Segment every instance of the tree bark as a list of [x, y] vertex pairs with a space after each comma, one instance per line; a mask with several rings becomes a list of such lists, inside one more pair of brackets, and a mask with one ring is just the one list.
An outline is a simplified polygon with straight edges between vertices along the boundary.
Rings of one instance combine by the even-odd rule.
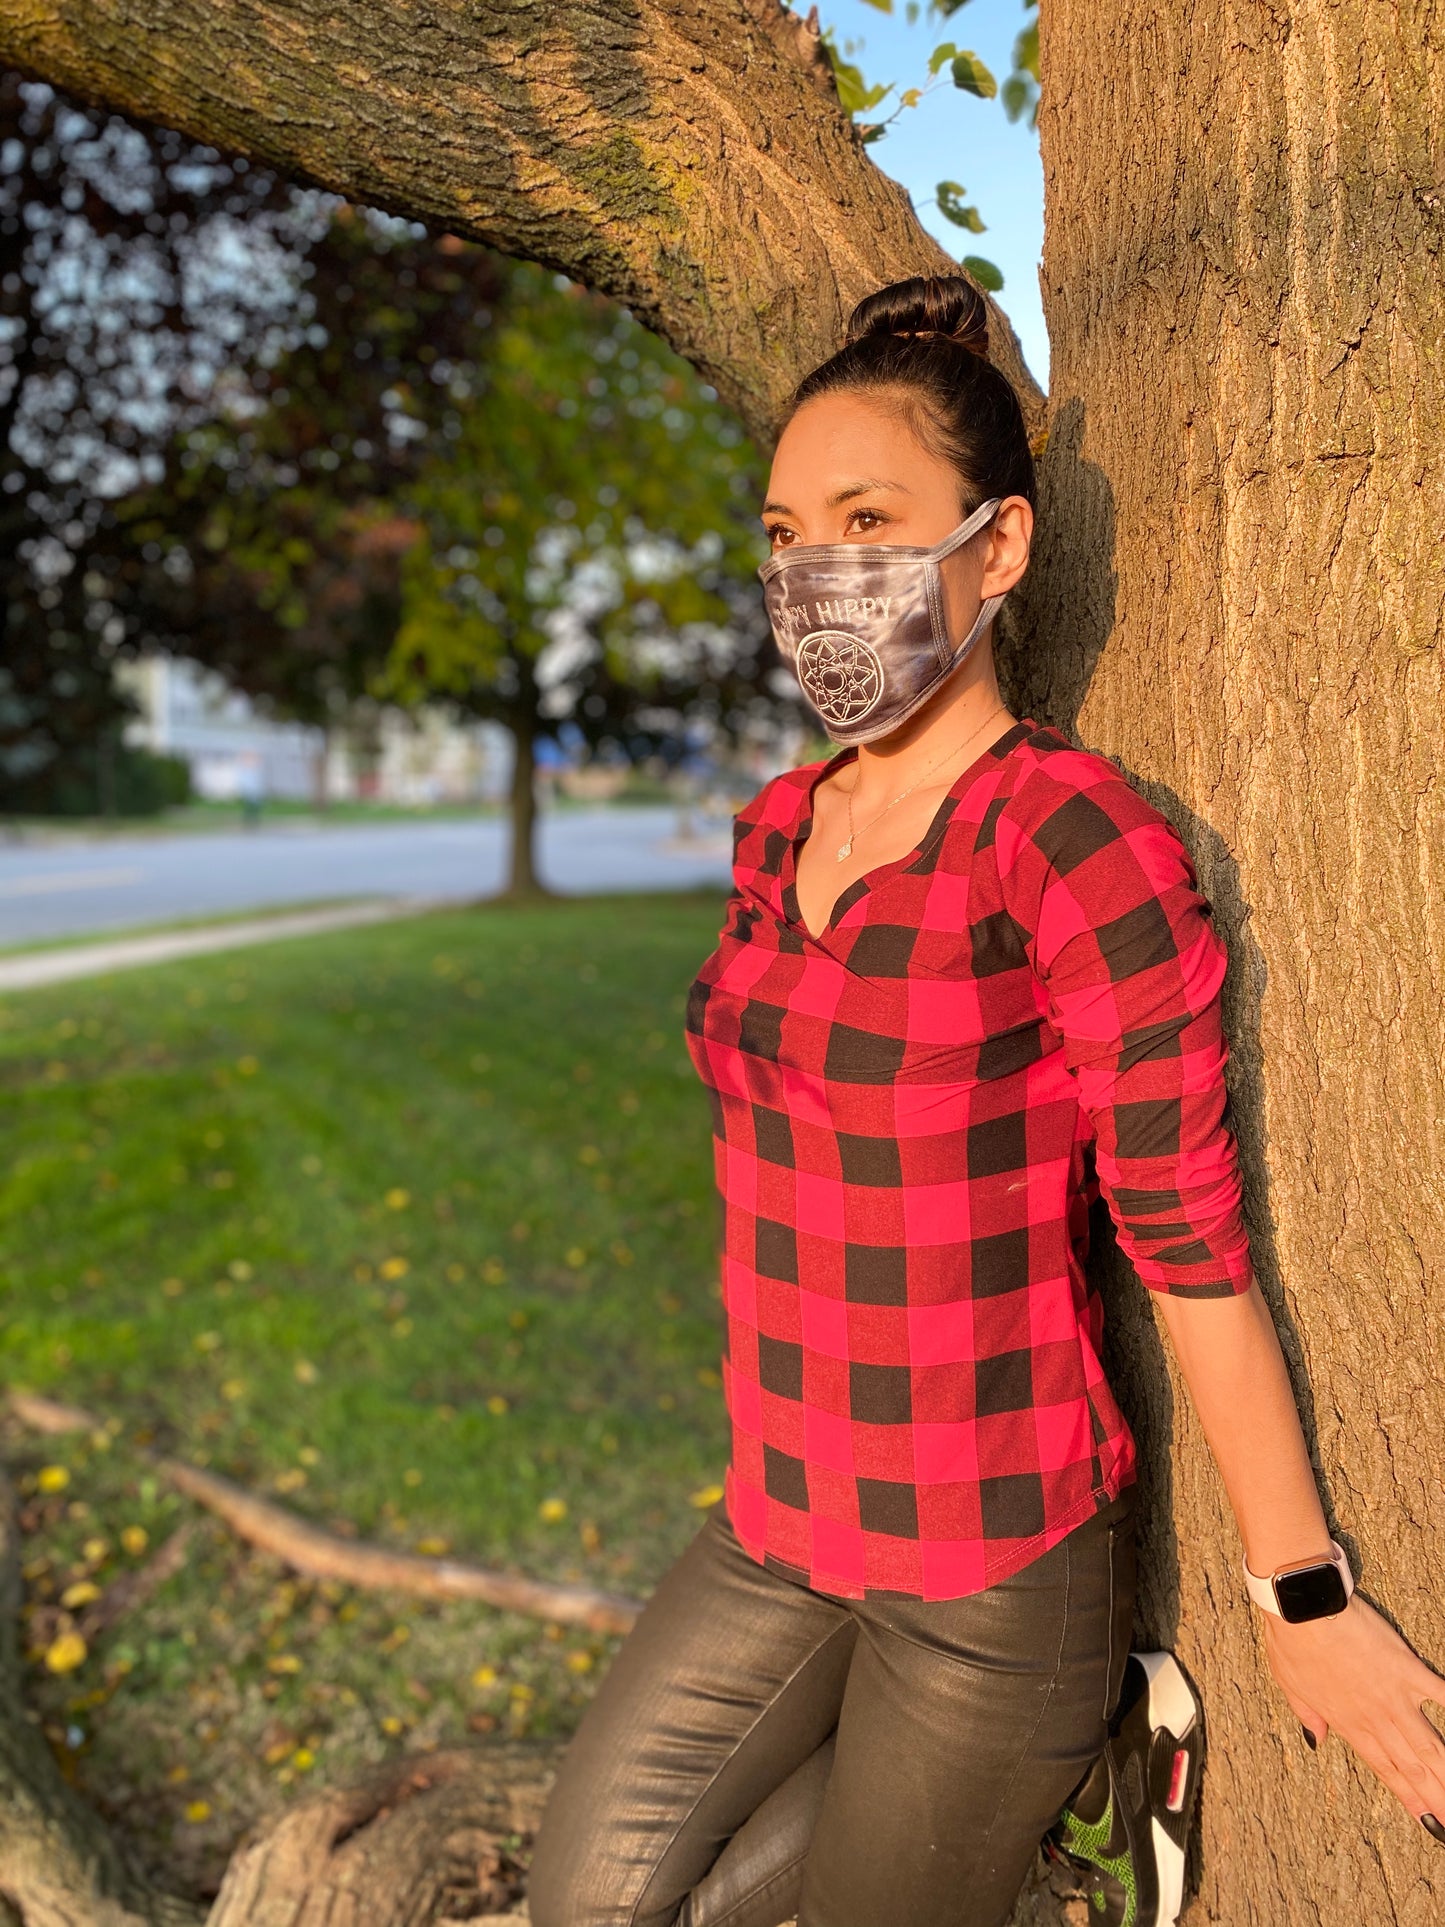
[[[814, 35], [775, 0], [496, 0], [484, 7], [439, 0], [231, 0], [2, 0], [0, 58], [82, 96], [256, 157], [287, 174], [553, 267], [621, 301], [690, 359], [755, 432], [766, 438], [793, 381], [835, 348], [848, 309], [868, 291], [907, 274], [958, 270], [917, 222], [905, 191], [876, 168], [839, 106]], [[995, 354], [1037, 414], [1042, 402], [1004, 315], [993, 307]]]
[[[1020, 702], [1116, 757], [1185, 834], [1232, 951], [1227, 1015], [1254, 1256], [1291, 1360], [1335, 1535], [1356, 1555], [1363, 1589], [1443, 1669], [1440, 1313], [1445, 1279], [1445, 728], [1442, 658], [1445, 395], [1445, 46], [1440, 11], [1421, 0], [1299, 0], [1289, 8], [1211, 0], [1048, 0], [1042, 11], [1042, 139], [1047, 198], [1044, 283], [1052, 382], [1041, 540], [1012, 673]], [[1110, 1300], [1119, 1380], [1143, 1443], [1149, 1503], [1140, 1638], [1176, 1648], [1202, 1687], [1212, 1742], [1202, 1801], [1202, 1889], [1188, 1919], [1282, 1927], [1334, 1917], [1404, 1924], [1445, 1919], [1441, 1850], [1334, 1738], [1313, 1758], [1268, 1670], [1238, 1573], [1239, 1540], [1181, 1387], [1132, 1278], [1117, 1277]]]
[[514, 749], [510, 789], [509, 838], [509, 876], [503, 894], [510, 898], [549, 895], [536, 870], [535, 846], [538, 811], [536, 791], [536, 749], [537, 729], [529, 718], [516, 717], [511, 724]]

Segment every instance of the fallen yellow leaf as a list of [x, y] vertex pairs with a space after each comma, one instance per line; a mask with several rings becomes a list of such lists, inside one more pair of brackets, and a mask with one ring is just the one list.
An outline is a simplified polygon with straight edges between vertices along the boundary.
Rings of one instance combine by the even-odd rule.
[[133, 1556], [137, 1556], [145, 1550], [148, 1544], [148, 1533], [144, 1527], [137, 1525], [124, 1527], [120, 1534], [121, 1543], [125, 1551]]
[[703, 1508], [712, 1506], [723, 1496], [724, 1488], [719, 1484], [709, 1484], [692, 1493], [688, 1502], [696, 1507]]
[[62, 1465], [48, 1465], [40, 1469], [37, 1478], [37, 1488], [43, 1492], [55, 1492], [65, 1489], [70, 1481], [69, 1469]]
[[184, 1816], [187, 1821], [193, 1823], [201, 1823], [210, 1817], [212, 1810], [210, 1804], [204, 1800], [195, 1800], [187, 1804], [184, 1810]]
[[71, 1631], [59, 1635], [46, 1650], [44, 1655], [46, 1667], [54, 1673], [66, 1673], [81, 1665], [87, 1657], [87, 1644], [78, 1632]]
[[393, 1187], [385, 1193], [385, 1203], [391, 1209], [399, 1211], [405, 1209], [411, 1201], [411, 1194], [404, 1187]]
[[559, 1497], [548, 1497], [541, 1502], [538, 1509], [540, 1518], [546, 1522], [558, 1522], [567, 1516], [567, 1503]]
[[61, 1595], [61, 1604], [67, 1609], [71, 1610], [88, 1603], [100, 1597], [100, 1590], [92, 1581], [82, 1580], [68, 1586]]

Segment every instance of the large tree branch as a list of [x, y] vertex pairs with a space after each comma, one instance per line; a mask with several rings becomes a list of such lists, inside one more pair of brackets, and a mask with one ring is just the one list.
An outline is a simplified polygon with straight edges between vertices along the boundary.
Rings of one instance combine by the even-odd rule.
[[[807, 26], [773, 0], [498, 0], [483, 7], [442, 0], [229, 0], [0, 0], [0, 59], [85, 98], [249, 155], [294, 177], [546, 264], [622, 301], [694, 363], [765, 442], [795, 379], [836, 347], [848, 309], [870, 289], [910, 274], [958, 270], [918, 222], [905, 192], [875, 166], [821, 75]], [[1043, 402], [1004, 314], [992, 307], [994, 358], [1020, 389], [1034, 429], [1042, 425]]]

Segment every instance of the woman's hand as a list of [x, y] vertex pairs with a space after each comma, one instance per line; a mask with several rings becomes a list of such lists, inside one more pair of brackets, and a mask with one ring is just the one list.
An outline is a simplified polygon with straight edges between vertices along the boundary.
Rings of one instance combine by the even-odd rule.
[[1445, 1680], [1420, 1659], [1387, 1621], [1356, 1592], [1342, 1614], [1294, 1625], [1262, 1613], [1266, 1652], [1275, 1677], [1308, 1734], [1318, 1743], [1334, 1728], [1418, 1820], [1427, 1817], [1435, 1823], [1427, 1829], [1445, 1844], [1445, 1742], [1423, 1710], [1425, 1700], [1445, 1707]]

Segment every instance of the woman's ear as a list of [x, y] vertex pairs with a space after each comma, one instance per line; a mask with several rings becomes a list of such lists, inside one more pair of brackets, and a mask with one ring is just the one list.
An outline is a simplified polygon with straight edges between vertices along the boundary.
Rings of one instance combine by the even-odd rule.
[[1004, 593], [1013, 587], [1024, 573], [1028, 562], [1034, 523], [1033, 509], [1025, 497], [1012, 495], [1005, 498], [990, 529], [990, 544], [980, 585], [980, 599]]

